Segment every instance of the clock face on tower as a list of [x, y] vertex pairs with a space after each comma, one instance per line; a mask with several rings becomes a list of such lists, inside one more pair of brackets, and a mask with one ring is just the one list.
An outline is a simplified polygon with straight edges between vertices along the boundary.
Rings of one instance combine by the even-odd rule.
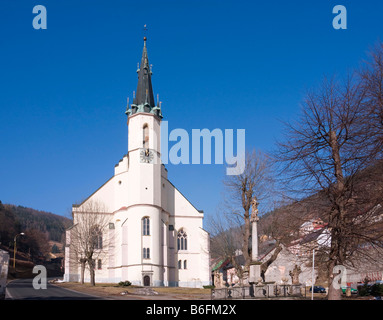
[[153, 151], [149, 149], [141, 149], [140, 152], [140, 162], [143, 163], [153, 163], [153, 157], [154, 159]]

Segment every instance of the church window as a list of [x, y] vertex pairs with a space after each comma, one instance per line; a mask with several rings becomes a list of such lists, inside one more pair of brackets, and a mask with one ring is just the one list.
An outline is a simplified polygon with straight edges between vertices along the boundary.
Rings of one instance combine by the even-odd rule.
[[182, 269], [182, 262], [180, 259], [178, 262], [178, 269]]
[[93, 248], [96, 249], [102, 249], [103, 247], [103, 243], [102, 232], [98, 227], [94, 227], [93, 230], [92, 235], [93, 233]]
[[143, 258], [146, 259], [150, 259], [150, 249], [148, 248], [143, 248]]
[[180, 250], [187, 250], [187, 236], [186, 232], [182, 229], [178, 232], [177, 239], [177, 249]]
[[150, 219], [147, 217], [146, 217], [142, 219], [142, 225], [143, 229], [142, 234], [147, 236], [150, 235]]
[[184, 260], [184, 269], [187, 269], [187, 260]]
[[143, 148], [148, 149], [149, 147], [149, 129], [147, 124], [146, 123], [143, 127]]

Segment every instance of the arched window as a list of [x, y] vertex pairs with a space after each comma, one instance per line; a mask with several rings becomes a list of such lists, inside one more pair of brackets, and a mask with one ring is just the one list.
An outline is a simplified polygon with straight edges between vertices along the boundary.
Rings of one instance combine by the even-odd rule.
[[149, 147], [149, 129], [147, 124], [144, 124], [143, 129], [143, 148], [148, 149]]
[[178, 262], [178, 269], [182, 269], [182, 262], [180, 259]]
[[184, 269], [187, 269], [187, 260], [184, 260]]
[[146, 236], [150, 235], [150, 219], [148, 217], [144, 217], [142, 220], [142, 234]]
[[182, 229], [178, 232], [177, 239], [177, 249], [180, 250], [187, 250], [187, 236], [186, 232]]
[[94, 226], [92, 229], [92, 233], [91, 231], [92, 237], [93, 249], [102, 249], [103, 247], [103, 243], [102, 232], [98, 226]]

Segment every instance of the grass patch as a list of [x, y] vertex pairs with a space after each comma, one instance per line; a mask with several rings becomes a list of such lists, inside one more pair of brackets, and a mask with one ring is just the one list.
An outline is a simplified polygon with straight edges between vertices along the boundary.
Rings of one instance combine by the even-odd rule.
[[[90, 283], [86, 283], [82, 284], [78, 282], [60, 282], [54, 284], [64, 288], [95, 295], [102, 296], [107, 296], [120, 295], [122, 292], [127, 291], [131, 294], [135, 294], [135, 291], [143, 287], [141, 286], [131, 285], [127, 287], [122, 287], [117, 283], [98, 283], [97, 282], [95, 286], [91, 286]], [[188, 297], [198, 299], [210, 297], [211, 290], [209, 289], [196, 288], [174, 287], [150, 287], [161, 295], [166, 295], [170, 296], [174, 298], [178, 296], [186, 298]]]

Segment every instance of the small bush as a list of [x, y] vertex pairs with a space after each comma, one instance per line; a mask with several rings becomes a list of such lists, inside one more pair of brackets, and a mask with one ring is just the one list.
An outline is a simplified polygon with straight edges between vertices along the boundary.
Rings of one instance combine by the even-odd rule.
[[213, 289], [216, 287], [213, 285], [204, 285], [203, 288], [206, 289]]
[[119, 286], [126, 287], [131, 285], [131, 282], [129, 281], [122, 281], [118, 283]]
[[360, 296], [368, 296], [370, 294], [370, 290], [369, 286], [365, 284], [365, 285], [358, 286], [357, 289]]
[[375, 284], [371, 286], [371, 295], [375, 297], [376, 296], [383, 296], [383, 284]]
[[371, 285], [365, 284], [361, 286], [358, 286], [358, 292], [360, 296], [383, 296], [383, 284], [375, 284]]
[[369, 284], [368, 284], [370, 280], [368, 277], [366, 277], [363, 282], [364, 282], [364, 284], [357, 287], [358, 293], [361, 296], [368, 296], [370, 295], [370, 291], [371, 289]]

